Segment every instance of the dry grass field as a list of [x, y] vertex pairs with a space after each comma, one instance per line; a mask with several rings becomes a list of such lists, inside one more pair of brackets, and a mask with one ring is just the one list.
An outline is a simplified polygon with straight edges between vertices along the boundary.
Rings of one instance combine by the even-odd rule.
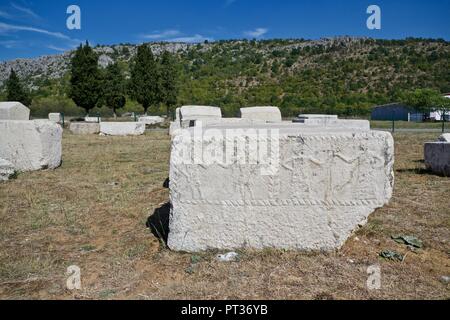
[[[396, 186], [392, 203], [372, 214], [368, 224], [351, 237], [342, 249], [333, 253], [307, 253], [272, 250], [258, 251], [240, 251], [240, 261], [228, 263], [216, 262], [214, 252], [196, 255], [172, 252], [146, 228], [147, 219], [168, 200], [168, 190], [162, 186], [168, 176], [169, 138], [165, 132], [149, 132], [140, 137], [74, 136], [66, 132], [63, 139], [63, 165], [57, 170], [18, 174], [16, 179], [0, 185], [0, 298], [5, 299], [316, 299], [450, 299], [450, 286], [440, 278], [450, 275], [450, 178], [435, 176], [425, 171], [423, 163], [423, 143], [428, 140], [435, 140], [438, 134], [396, 133]], [[366, 287], [367, 267], [379, 263], [382, 274], [382, 290], [368, 291]], [[82, 290], [70, 292], [66, 287], [66, 268], [71, 265], [78, 265], [81, 269]], [[414, 235], [423, 241], [424, 247], [415, 252], [391, 240], [391, 236], [398, 234]], [[380, 252], [387, 249], [397, 251], [405, 256], [402, 262], [389, 261], [379, 257]]]

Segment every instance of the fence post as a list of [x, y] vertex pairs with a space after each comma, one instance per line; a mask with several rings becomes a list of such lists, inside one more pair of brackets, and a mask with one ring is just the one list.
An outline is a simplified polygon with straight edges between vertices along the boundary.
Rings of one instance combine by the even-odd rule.
[[64, 129], [65, 125], [65, 117], [63, 112], [60, 113], [60, 114], [62, 122], [62, 126]]
[[443, 134], [445, 133], [445, 129], [446, 113], [444, 109], [442, 113], [443, 114], [442, 121], [442, 132]]
[[395, 133], [395, 113], [393, 110], [392, 115], [392, 133]]

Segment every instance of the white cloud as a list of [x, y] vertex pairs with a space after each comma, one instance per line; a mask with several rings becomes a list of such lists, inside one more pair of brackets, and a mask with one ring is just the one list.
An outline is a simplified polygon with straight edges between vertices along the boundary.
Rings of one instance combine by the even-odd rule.
[[71, 50], [71, 49], [64, 48], [52, 45], [48, 45], [47, 48], [53, 50], [60, 52], [63, 52]]
[[7, 40], [3, 41], [0, 41], [0, 45], [8, 49], [10, 49], [15, 48], [21, 44], [21, 42], [20, 41], [12, 40]]
[[243, 34], [249, 37], [258, 38], [266, 34], [269, 30], [266, 28], [256, 28], [255, 30], [243, 32], [245, 33]]
[[12, 19], [13, 17], [12, 15], [4, 11], [0, 11], [0, 17], [7, 19]]
[[43, 29], [33, 27], [16, 25], [9, 24], [0, 22], [0, 34], [7, 34], [13, 32], [21, 32], [21, 31], [38, 33], [46, 35], [52, 37], [65, 40], [80, 42], [79, 40], [75, 39], [73, 39], [59, 32], [54, 32]]
[[156, 31], [150, 34], [145, 34], [141, 36], [141, 38], [146, 39], [154, 40], [163, 39], [170, 37], [174, 37], [179, 35], [182, 33], [178, 30], [166, 30], [161, 32], [157, 31]]
[[156, 40], [164, 42], [174, 42], [193, 43], [197, 43], [207, 41], [213, 41], [213, 39], [204, 36], [199, 34], [192, 35], [184, 35], [181, 31], [174, 29], [171, 29], [163, 31], [155, 31], [149, 34], [143, 34], [138, 37], [144, 40], [149, 40], [156, 41]]
[[213, 41], [213, 39], [212, 38], [208, 38], [198, 34], [195, 34], [197, 35], [180, 37], [175, 38], [165, 39], [164, 41], [168, 42], [172, 42], [191, 43], [198, 43], [206, 41]]
[[11, 3], [11, 6], [18, 11], [19, 11], [26, 15], [35, 19], [41, 19], [41, 17], [30, 9], [30, 8], [23, 7], [14, 3]]

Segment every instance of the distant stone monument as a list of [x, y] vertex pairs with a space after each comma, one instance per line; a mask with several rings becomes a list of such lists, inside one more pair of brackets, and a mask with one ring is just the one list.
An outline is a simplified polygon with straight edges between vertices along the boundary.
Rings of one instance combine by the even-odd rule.
[[29, 120], [30, 116], [30, 110], [20, 102], [0, 102], [0, 120]]
[[180, 123], [180, 127], [186, 128], [194, 125], [195, 121], [199, 120], [203, 120], [222, 119], [222, 114], [221, 109], [217, 107], [205, 106], [184, 106], [179, 109]]
[[60, 113], [49, 113], [48, 118], [49, 121], [56, 123], [62, 123], [63, 119], [62, 118], [62, 114]]
[[450, 134], [444, 134], [439, 137], [438, 142], [432, 142], [426, 143], [424, 148], [425, 162], [426, 167], [434, 173], [450, 177]]
[[69, 126], [69, 129], [73, 135], [80, 135], [99, 134], [100, 132], [100, 125], [99, 123], [79, 122], [71, 122]]
[[267, 122], [278, 123], [282, 122], [282, 116], [279, 108], [270, 106], [268, 107], [255, 107], [241, 108], [240, 110], [241, 118], [243, 119], [261, 121]]
[[153, 125], [160, 124], [164, 122], [164, 118], [163, 118], [159, 116], [143, 116], [138, 119], [138, 121], [147, 125]]
[[130, 136], [143, 135], [145, 132], [145, 123], [141, 122], [102, 122], [100, 125], [100, 134], [114, 136]]

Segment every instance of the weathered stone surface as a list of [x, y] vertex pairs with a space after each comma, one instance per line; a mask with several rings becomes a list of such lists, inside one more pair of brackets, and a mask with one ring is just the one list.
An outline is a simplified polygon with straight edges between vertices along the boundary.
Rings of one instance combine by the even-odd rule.
[[61, 113], [49, 113], [48, 117], [49, 121], [56, 123], [62, 123], [62, 118]]
[[14, 165], [13, 167], [12, 163], [4, 159], [1, 159], [0, 157], [0, 182], [9, 180], [9, 179], [15, 172]]
[[96, 134], [100, 133], [100, 124], [98, 123], [78, 122], [71, 122], [69, 128], [69, 129], [73, 134], [78, 135]]
[[425, 144], [424, 150], [425, 158], [425, 163], [426, 167], [434, 173], [450, 177], [450, 142], [431, 142]]
[[370, 122], [366, 120], [354, 120], [338, 119], [338, 115], [331, 115], [309, 114], [304, 115], [300, 115], [291, 122], [304, 126], [313, 127], [340, 128], [344, 128], [350, 130], [370, 130]]
[[49, 168], [52, 169], [58, 167], [61, 163], [62, 148], [61, 143], [63, 130], [60, 126], [49, 121], [0, 121], [0, 157], [12, 163], [16, 171], [30, 171]]
[[114, 136], [140, 135], [143, 135], [145, 132], [145, 123], [139, 122], [102, 122], [100, 125], [100, 133], [102, 134]]
[[439, 138], [438, 141], [445, 142], [450, 142], [450, 133], [444, 133], [446, 134], [442, 134]]
[[164, 118], [163, 118], [159, 116], [145, 116], [139, 118], [139, 122], [144, 123], [147, 125], [152, 125], [159, 124], [164, 122]]
[[280, 111], [278, 107], [267, 106], [269, 107], [257, 107], [241, 108], [240, 111], [242, 119], [257, 120], [261, 121], [277, 123], [282, 121], [282, 116]]
[[85, 117], [84, 121], [86, 122], [93, 123], [100, 123], [101, 121], [101, 117]]
[[[376, 209], [386, 204], [392, 196], [393, 184], [394, 145], [392, 135], [386, 132], [319, 128], [299, 128], [297, 124], [270, 126], [280, 131], [271, 131], [268, 136], [240, 135], [223, 139], [225, 129], [215, 129], [194, 140], [194, 148], [185, 148], [186, 134], [178, 134], [173, 137], [170, 165], [170, 198], [172, 206], [168, 244], [171, 249], [192, 252], [211, 249], [230, 250], [246, 247], [259, 249], [270, 248], [309, 250], [331, 250], [341, 247], [356, 228], [366, 223], [368, 216]], [[229, 154], [232, 158], [227, 164], [221, 163], [203, 161], [184, 163], [183, 159], [196, 159], [192, 152], [199, 146], [218, 155]], [[242, 161], [259, 152], [261, 148], [279, 160], [270, 163], [269, 169], [259, 160], [254, 162]], [[239, 151], [238, 140], [258, 142], [245, 144], [244, 151]], [[270, 147], [262, 148], [263, 143], [269, 143]], [[189, 132], [193, 135], [195, 128], [190, 128]]]
[[30, 114], [30, 110], [20, 102], [0, 102], [0, 120], [29, 120]]

